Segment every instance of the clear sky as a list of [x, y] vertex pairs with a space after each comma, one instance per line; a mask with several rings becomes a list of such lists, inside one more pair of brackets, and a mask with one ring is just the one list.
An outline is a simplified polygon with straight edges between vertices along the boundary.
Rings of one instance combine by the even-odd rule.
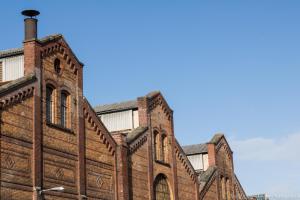
[[1, 17], [0, 48], [4, 49], [21, 46], [23, 37], [23, 17], [19, 14], [22, 9], [34, 8], [41, 11], [39, 18], [39, 37], [55, 33], [62, 33], [81, 61], [85, 63], [84, 76], [84, 94], [93, 105], [130, 100], [154, 90], [161, 90], [174, 112], [176, 135], [181, 144], [205, 143], [217, 132], [225, 133], [234, 152], [236, 173], [248, 194], [263, 193], [278, 197], [300, 197], [300, 155], [300, 13], [300, 0], [253, 0], [249, 1], [239, 0], [217, 1], [169, 0], [128, 0], [124, 1], [110, 0], [63, 1], [53, 0], [34, 1], [2, 0], [0, 16]]

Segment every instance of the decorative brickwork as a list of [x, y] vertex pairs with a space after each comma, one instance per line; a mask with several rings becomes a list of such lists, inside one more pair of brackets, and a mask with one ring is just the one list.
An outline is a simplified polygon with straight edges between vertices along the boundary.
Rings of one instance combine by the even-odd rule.
[[0, 101], [0, 107], [1, 109], [5, 109], [5, 107], [14, 105], [15, 104], [25, 100], [26, 98], [31, 97], [32, 97], [34, 89], [33, 85], [28, 87], [25, 87], [18, 91], [16, 91], [10, 94], [5, 96], [5, 98], [1, 98]]
[[[153, 92], [134, 101], [125, 110], [134, 108], [134, 112], [138, 112], [139, 127], [133, 130], [110, 133], [101, 121], [89, 103], [83, 96], [83, 65], [74, 54], [62, 35], [53, 35], [40, 39], [34, 38], [24, 41], [24, 48], [0, 55], [9, 56], [24, 54], [24, 77], [0, 85], [0, 162], [0, 198], [7, 200], [39, 200], [43, 199], [52, 200], [90, 199], [97, 200], [152, 200], [157, 199], [182, 200], [219, 199], [225, 192], [229, 199], [236, 196], [244, 198], [245, 194], [233, 171], [232, 152], [224, 136], [218, 134], [207, 146], [210, 167], [206, 173], [205, 180], [199, 178], [181, 147], [175, 138], [173, 119], [173, 112], [160, 92]], [[44, 191], [40, 193], [39, 191], [63, 185], [65, 191]], [[220, 183], [220, 179], [226, 180], [225, 186]]]

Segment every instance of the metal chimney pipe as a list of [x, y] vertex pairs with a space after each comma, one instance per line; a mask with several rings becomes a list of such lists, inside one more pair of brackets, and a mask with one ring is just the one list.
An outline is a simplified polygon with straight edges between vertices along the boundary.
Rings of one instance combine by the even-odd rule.
[[24, 18], [25, 32], [25, 41], [30, 40], [38, 39], [37, 38], [37, 24], [38, 20], [35, 18], [33, 18], [37, 16], [41, 13], [39, 11], [33, 10], [24, 10], [23, 12], [22, 10], [22, 15], [26, 16], [25, 20]]

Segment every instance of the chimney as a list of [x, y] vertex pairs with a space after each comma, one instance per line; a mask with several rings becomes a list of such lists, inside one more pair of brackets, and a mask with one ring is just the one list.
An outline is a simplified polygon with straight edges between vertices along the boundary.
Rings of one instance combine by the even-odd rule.
[[215, 166], [217, 165], [216, 160], [216, 151], [215, 144], [211, 143], [207, 143], [208, 155], [208, 160], [209, 166]]
[[37, 39], [37, 24], [38, 20], [35, 18], [33, 18], [37, 16], [41, 13], [39, 11], [33, 10], [26, 10], [22, 11], [22, 16], [23, 14], [26, 18], [24, 19], [25, 31], [25, 41], [28, 40]]
[[37, 33], [37, 23], [38, 21], [35, 17], [39, 15], [40, 13], [39, 11], [33, 10], [25, 10], [21, 12], [23, 13], [21, 14], [25, 16], [24, 22], [25, 28], [24, 33], [25, 31], [25, 36], [23, 44], [24, 46], [24, 74], [25, 76], [29, 74], [35, 73], [35, 74], [39, 72], [40, 67], [41, 63], [40, 54], [40, 43], [38, 42]]

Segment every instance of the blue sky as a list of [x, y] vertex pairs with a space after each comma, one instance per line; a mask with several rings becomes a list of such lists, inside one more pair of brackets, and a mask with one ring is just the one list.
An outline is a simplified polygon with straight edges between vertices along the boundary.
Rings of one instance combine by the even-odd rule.
[[207, 141], [217, 132], [225, 133], [234, 151], [236, 172], [247, 193], [267, 193], [272, 196], [281, 197], [300, 197], [299, 181], [300, 154], [300, 28], [299, 24], [300, 14], [300, 1], [285, 0], [219, 1], [167, 1], [146, 0], [142, 1], [133, 0], [121, 1], [104, 0], [74, 1], [62, 1], [54, 0], [32, 1], [9, 0], [1, 2], [1, 17], [0, 48], [4, 49], [21, 46], [23, 37], [23, 17], [19, 14], [22, 9], [33, 8], [40, 10], [39, 25], [39, 37], [54, 33], [62, 33], [81, 61], [85, 63], [84, 88], [85, 95], [93, 105], [129, 100], [155, 90], [161, 90], [174, 111], [176, 135], [181, 144], [202, 143]]

